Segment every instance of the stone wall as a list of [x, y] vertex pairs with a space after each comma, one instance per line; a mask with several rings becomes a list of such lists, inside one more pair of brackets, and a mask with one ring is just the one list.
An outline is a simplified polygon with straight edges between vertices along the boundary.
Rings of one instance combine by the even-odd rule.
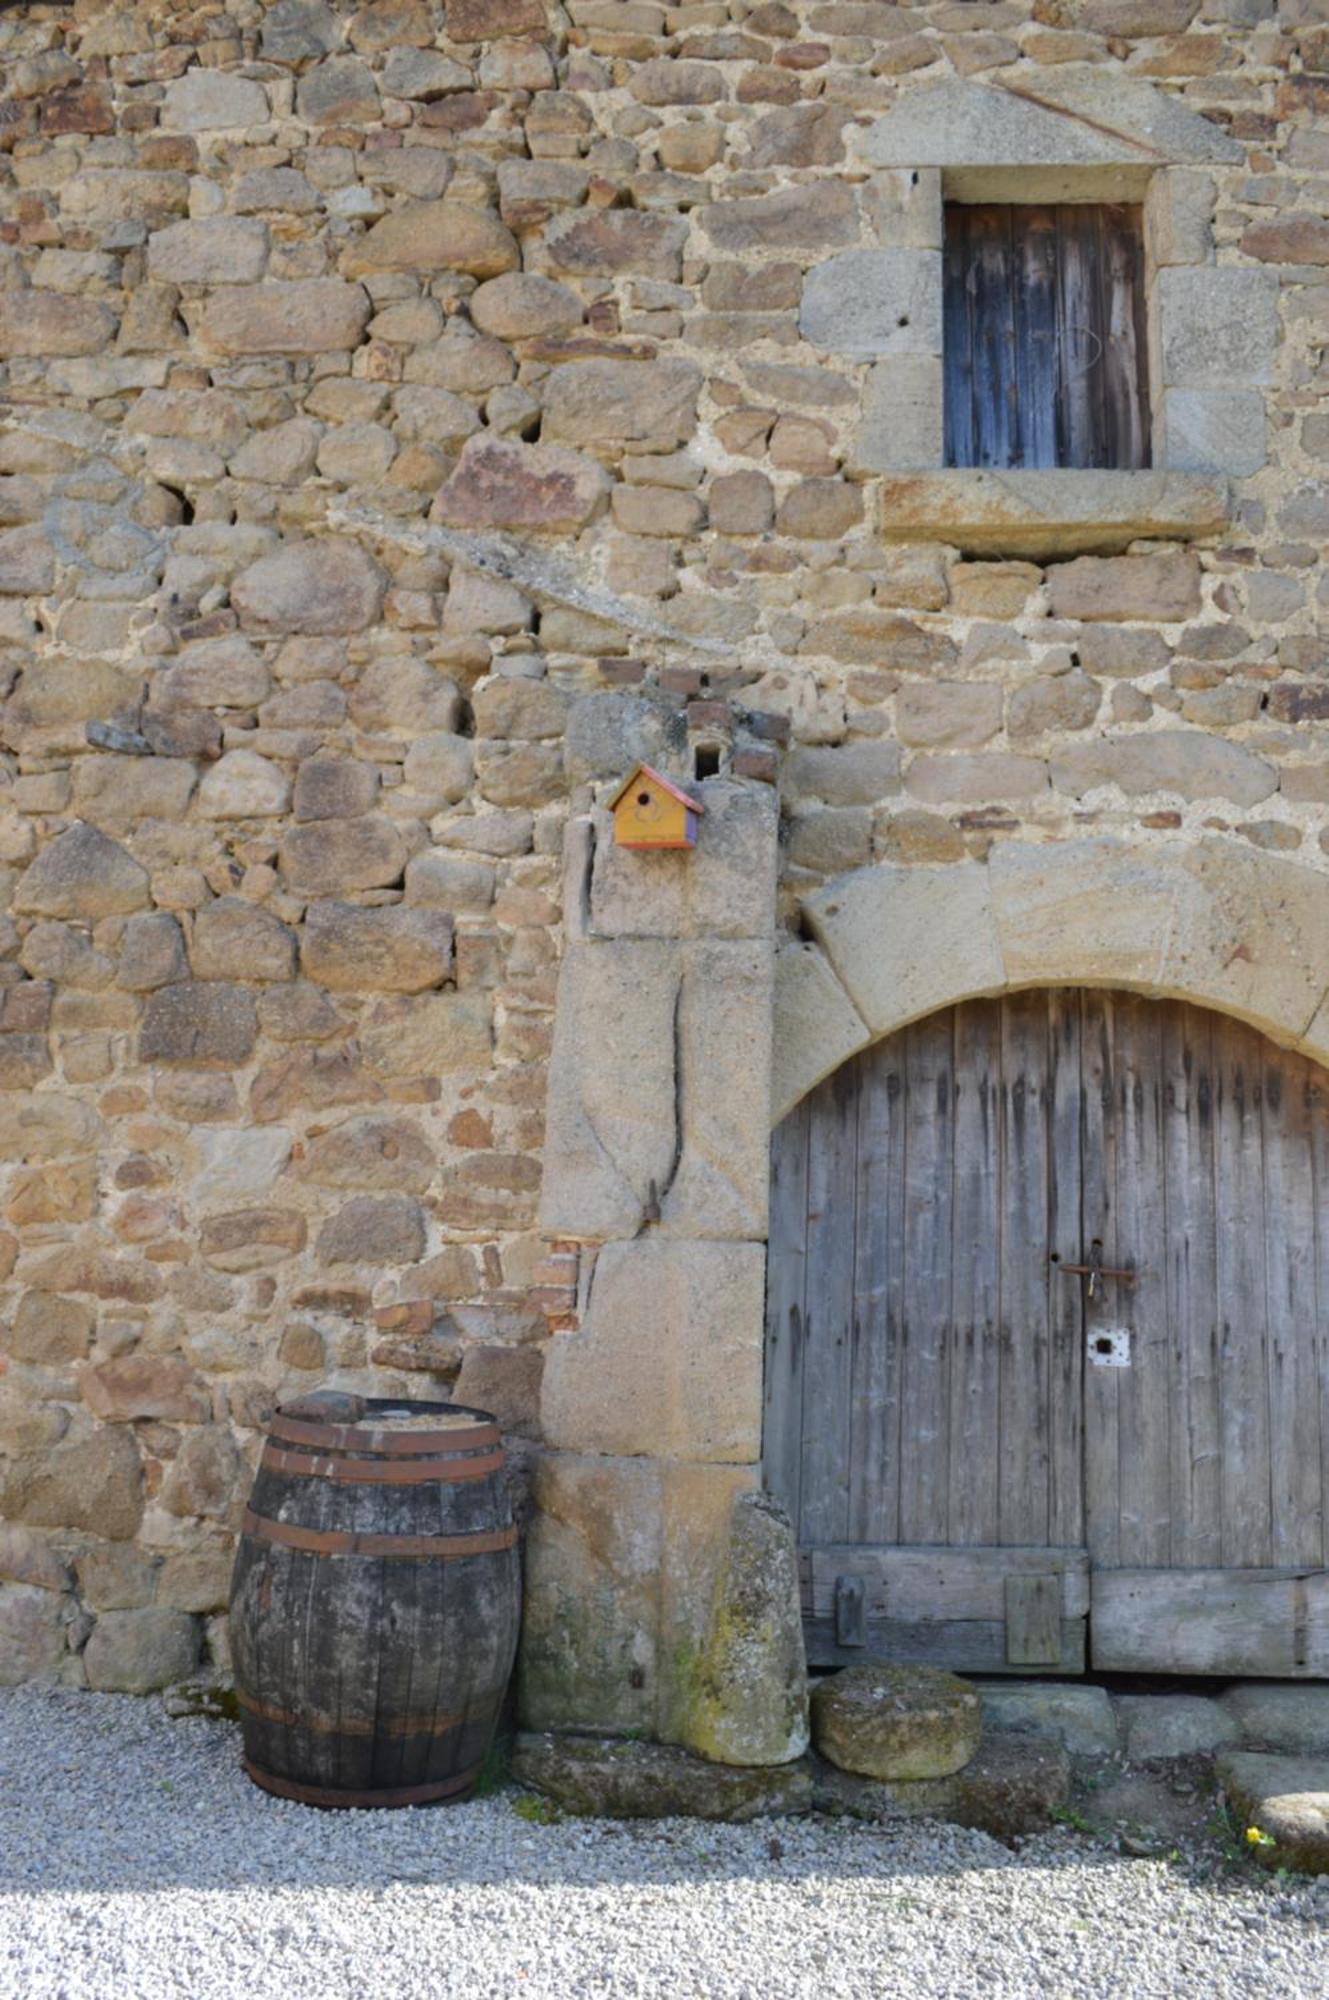
[[[797, 930], [822, 883], [871, 862], [980, 869], [995, 844], [1109, 834], [1143, 852], [1209, 839], [1238, 864], [1251, 845], [1329, 871], [1329, 685], [1324, 674], [1329, 216], [1329, 25], [1323, 0], [934, 0], [918, 7], [871, 0], [385, 0], [201, 6], [80, 0], [0, 10], [0, 946], [0, 1674], [145, 1687], [226, 1648], [222, 1609], [238, 1502], [272, 1398], [319, 1379], [487, 1402], [519, 1436], [537, 1432], [542, 1355], [577, 1325], [577, 1246], [670, 1232], [631, 1162], [614, 1214], [537, 1213], [568, 834], [640, 754], [689, 779], [701, 745], [752, 794], [778, 773], [783, 835], [779, 921]], [[1056, 116], [1052, 158], [1150, 200], [1161, 462], [1184, 483], [1058, 497], [935, 486], [935, 344], [927, 301], [938, 205], [976, 130], [1046, 134], [1027, 107]], [[676, 1691], [651, 1694], [660, 1626], [695, 1631], [690, 1447], [636, 1465], [622, 1425], [577, 1442], [572, 1357], [557, 1368], [560, 1454], [544, 1462], [546, 1520], [568, 1522], [568, 1602], [656, 1600], [612, 1657], [627, 1692], [610, 1720], [678, 1733]], [[680, 906], [654, 933], [672, 1010], [709, 925]], [[860, 280], [920, 326], [883, 353], [842, 308]], [[708, 1445], [723, 1500], [753, 1481], [754, 1443]], [[629, 1471], [643, 1490], [636, 1524], [622, 1512]], [[1154, 176], [1186, 173], [1163, 211]], [[763, 1219], [715, 1232], [759, 1241]]]

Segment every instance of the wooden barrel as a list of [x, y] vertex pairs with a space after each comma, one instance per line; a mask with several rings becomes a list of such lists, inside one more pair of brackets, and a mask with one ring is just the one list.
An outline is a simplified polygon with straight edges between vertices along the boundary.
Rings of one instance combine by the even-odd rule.
[[280, 1407], [273, 1418], [243, 1525], [232, 1584], [231, 1631], [246, 1771], [256, 1784], [281, 1797], [321, 1806], [398, 1806], [461, 1798], [471, 1789], [489, 1747], [513, 1664], [520, 1611], [519, 1559], [498, 1426], [486, 1413], [455, 1405], [322, 1394]]

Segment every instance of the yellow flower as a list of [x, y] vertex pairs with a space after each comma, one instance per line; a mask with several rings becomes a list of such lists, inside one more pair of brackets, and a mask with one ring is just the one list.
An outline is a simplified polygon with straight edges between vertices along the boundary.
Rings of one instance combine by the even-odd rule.
[[1246, 1842], [1254, 1846], [1271, 1847], [1276, 1844], [1272, 1837], [1256, 1826], [1252, 1825], [1247, 1827], [1245, 1834]]

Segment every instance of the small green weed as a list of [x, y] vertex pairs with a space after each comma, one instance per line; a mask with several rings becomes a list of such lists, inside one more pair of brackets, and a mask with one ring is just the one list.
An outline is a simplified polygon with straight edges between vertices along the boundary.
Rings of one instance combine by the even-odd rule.
[[512, 1810], [518, 1818], [532, 1825], [550, 1826], [560, 1824], [564, 1815], [555, 1802], [539, 1794], [521, 1794], [512, 1801]]

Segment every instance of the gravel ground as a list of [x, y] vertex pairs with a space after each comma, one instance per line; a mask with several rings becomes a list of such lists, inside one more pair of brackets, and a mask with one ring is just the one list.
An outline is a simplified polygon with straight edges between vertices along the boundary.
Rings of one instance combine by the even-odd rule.
[[1127, 1859], [1063, 1829], [1010, 1851], [986, 1836], [932, 1823], [887, 1829], [826, 1820], [765, 1821], [741, 1828], [672, 1821], [626, 1827], [607, 1822], [530, 1823], [512, 1791], [457, 1808], [326, 1814], [264, 1797], [241, 1776], [233, 1727], [199, 1718], [170, 1720], [157, 1700], [5, 1689], [0, 1692], [0, 1995], [5, 2000], [342, 2000], [440, 2000], [440, 1996], [724, 1996], [724, 2000], [880, 1995], [953, 2000], [1038, 1995], [1133, 2000], [1138, 1996], [1323, 1996], [1329, 1993], [1329, 1883], [1283, 1882], [1199, 1857]]

